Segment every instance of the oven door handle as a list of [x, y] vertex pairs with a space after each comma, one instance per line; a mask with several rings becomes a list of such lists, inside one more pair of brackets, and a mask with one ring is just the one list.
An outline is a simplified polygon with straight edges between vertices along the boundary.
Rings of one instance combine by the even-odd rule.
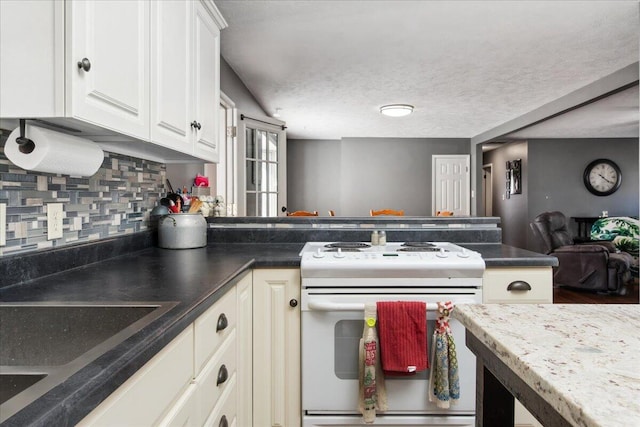
[[[338, 303], [323, 301], [308, 301], [307, 306], [310, 310], [317, 311], [364, 311], [364, 303]], [[437, 303], [427, 303], [427, 311], [434, 311], [438, 309]], [[475, 304], [474, 300], [459, 300], [454, 303], [457, 304]]]

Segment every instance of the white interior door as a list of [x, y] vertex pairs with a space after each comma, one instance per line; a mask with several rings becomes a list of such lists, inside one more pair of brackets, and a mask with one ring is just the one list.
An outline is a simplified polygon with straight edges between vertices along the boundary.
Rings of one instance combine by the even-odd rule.
[[287, 206], [286, 159], [286, 135], [284, 123], [268, 117], [251, 118], [241, 114], [238, 123], [238, 188], [242, 190], [237, 202], [239, 216], [249, 216], [272, 217], [285, 215], [281, 208]]
[[432, 169], [433, 173], [432, 186], [432, 214], [435, 215], [439, 211], [451, 211], [456, 216], [466, 216], [470, 215], [470, 155], [432, 155]]

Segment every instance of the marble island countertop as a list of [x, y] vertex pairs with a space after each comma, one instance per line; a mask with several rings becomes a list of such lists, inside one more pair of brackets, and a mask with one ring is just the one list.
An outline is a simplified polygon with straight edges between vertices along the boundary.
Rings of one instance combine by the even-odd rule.
[[462, 322], [467, 329], [467, 334], [472, 334], [517, 376], [572, 426], [640, 426], [640, 305], [633, 304], [607, 305], [583, 305], [577, 304], [557, 305], [516, 305], [493, 304], [489, 305], [459, 305], [451, 315]]

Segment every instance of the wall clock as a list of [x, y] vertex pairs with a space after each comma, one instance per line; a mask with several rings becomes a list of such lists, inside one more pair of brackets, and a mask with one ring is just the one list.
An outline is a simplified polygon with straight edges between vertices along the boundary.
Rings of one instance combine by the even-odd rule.
[[588, 191], [597, 196], [606, 196], [612, 194], [620, 187], [622, 176], [621, 171], [616, 163], [608, 159], [597, 159], [593, 161], [585, 168], [583, 176], [584, 183]]

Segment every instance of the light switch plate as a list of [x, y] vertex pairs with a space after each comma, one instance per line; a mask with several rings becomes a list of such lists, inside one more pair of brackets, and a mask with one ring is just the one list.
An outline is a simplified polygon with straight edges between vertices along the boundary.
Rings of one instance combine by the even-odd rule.
[[7, 204], [4, 203], [0, 204], [0, 246], [5, 246], [6, 244], [6, 231], [7, 227], [6, 212], [6, 205]]
[[47, 240], [51, 240], [61, 238], [63, 237], [63, 203], [51, 203], [47, 205]]

